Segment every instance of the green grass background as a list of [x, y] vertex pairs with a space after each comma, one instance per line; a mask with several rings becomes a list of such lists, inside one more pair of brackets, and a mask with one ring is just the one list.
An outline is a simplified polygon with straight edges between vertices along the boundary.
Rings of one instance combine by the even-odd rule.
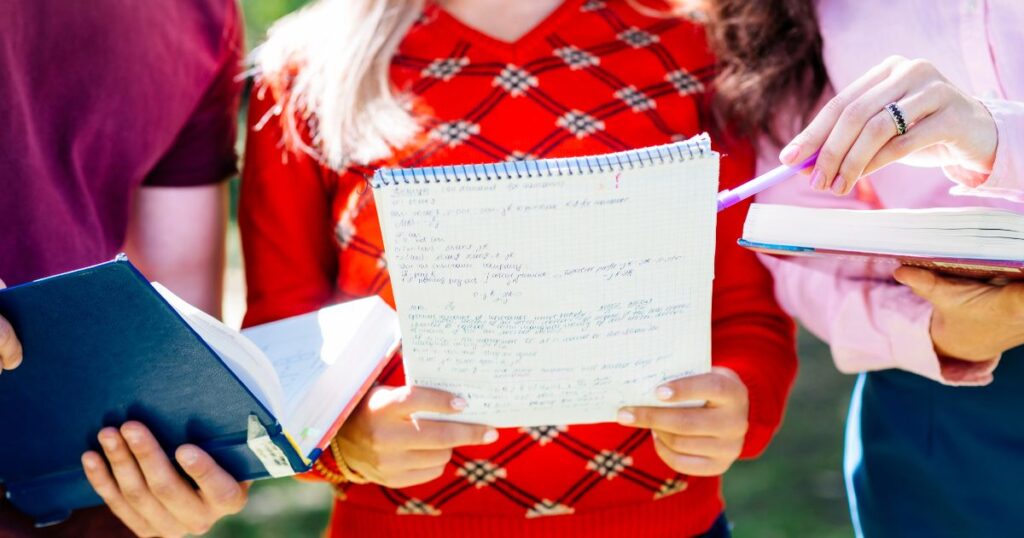
[[[725, 477], [724, 484], [728, 515], [734, 524], [736, 538], [816, 537], [821, 538], [852, 536], [841, 473], [842, 431], [853, 378], [836, 373], [826, 347], [812, 336], [800, 332], [800, 373], [790, 401], [783, 428], [763, 457], [755, 461], [737, 463]], [[321, 484], [304, 483], [289, 479], [260, 481], [253, 486], [249, 504], [241, 514], [221, 521], [210, 534], [218, 538], [256, 538], [317, 536], [326, 526], [331, 500], [330, 489]], [[307, 0], [241, 0], [247, 27], [247, 44], [251, 47], [259, 43], [269, 25], [279, 17], [305, 4]], [[244, 306], [244, 279], [240, 265], [237, 231], [232, 224], [229, 250], [230, 264], [225, 318], [237, 326]], [[237, 179], [232, 190], [237, 194]]]

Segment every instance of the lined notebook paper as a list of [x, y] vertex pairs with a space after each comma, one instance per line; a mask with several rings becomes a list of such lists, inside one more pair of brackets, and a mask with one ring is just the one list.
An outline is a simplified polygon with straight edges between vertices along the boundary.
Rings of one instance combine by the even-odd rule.
[[381, 169], [374, 178], [374, 190], [402, 333], [405, 371], [408, 383], [447, 390], [466, 398], [469, 407], [455, 419], [504, 427], [612, 422], [622, 405], [662, 405], [653, 396], [658, 383], [710, 370], [710, 316], [715, 240], [718, 154], [711, 150], [709, 137], [703, 135], [684, 142], [600, 156], [411, 169]]

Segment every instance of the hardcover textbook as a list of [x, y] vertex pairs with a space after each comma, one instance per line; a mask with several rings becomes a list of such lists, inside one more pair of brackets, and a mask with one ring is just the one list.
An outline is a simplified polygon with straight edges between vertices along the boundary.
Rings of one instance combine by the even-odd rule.
[[308, 470], [399, 345], [397, 314], [376, 296], [244, 330], [241, 334], [195, 308], [158, 284], [150, 284], [123, 256], [111, 262], [0, 290], [0, 313], [10, 321], [24, 346], [23, 365], [0, 376], [0, 483], [13, 505], [43, 524], [61, 521], [74, 509], [101, 504], [85, 477], [80, 461], [82, 452], [99, 449], [96, 435], [104, 426], [119, 426], [127, 420], [137, 420], [148, 426], [169, 454], [182, 443], [196, 443], [238, 480], [285, 476]]

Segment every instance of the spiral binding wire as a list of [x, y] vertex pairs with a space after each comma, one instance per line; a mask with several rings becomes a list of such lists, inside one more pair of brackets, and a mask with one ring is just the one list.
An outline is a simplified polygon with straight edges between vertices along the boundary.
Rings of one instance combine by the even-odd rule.
[[499, 162], [490, 164], [458, 165], [412, 168], [382, 168], [375, 173], [372, 183], [374, 189], [405, 184], [427, 184], [497, 180], [580, 175], [629, 170], [655, 165], [694, 160], [716, 155], [711, 148], [710, 137], [705, 133], [685, 141], [610, 154], [584, 157]]

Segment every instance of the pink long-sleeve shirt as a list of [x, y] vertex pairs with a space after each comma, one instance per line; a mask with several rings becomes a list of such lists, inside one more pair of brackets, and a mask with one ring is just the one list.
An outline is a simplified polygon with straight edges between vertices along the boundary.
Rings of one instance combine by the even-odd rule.
[[[843, 198], [811, 190], [804, 179], [795, 178], [758, 196], [757, 202], [826, 207], [861, 208], [914, 208], [968, 206], [994, 207], [1024, 212], [1024, 31], [1024, 3], [1019, 0], [821, 0], [818, 4], [819, 19], [830, 86], [821, 102], [807, 106], [814, 109], [890, 55], [928, 59], [961, 90], [982, 100], [997, 121], [998, 145], [993, 173], [982, 185], [971, 188], [956, 185], [940, 170], [894, 164], [872, 174], [866, 183], [875, 194], [871, 196], [862, 188]], [[782, 305], [812, 332], [829, 343], [837, 368], [848, 373], [895, 368], [906, 370], [946, 384], [983, 385], [990, 382], [999, 358], [980, 363], [943, 359], [936, 355], [929, 331], [932, 307], [871, 263], [761, 257], [775, 277], [777, 297]], [[760, 172], [779, 166], [778, 148], [764, 142], [759, 151]], [[798, 133], [800, 111], [778, 118], [786, 135]]]

